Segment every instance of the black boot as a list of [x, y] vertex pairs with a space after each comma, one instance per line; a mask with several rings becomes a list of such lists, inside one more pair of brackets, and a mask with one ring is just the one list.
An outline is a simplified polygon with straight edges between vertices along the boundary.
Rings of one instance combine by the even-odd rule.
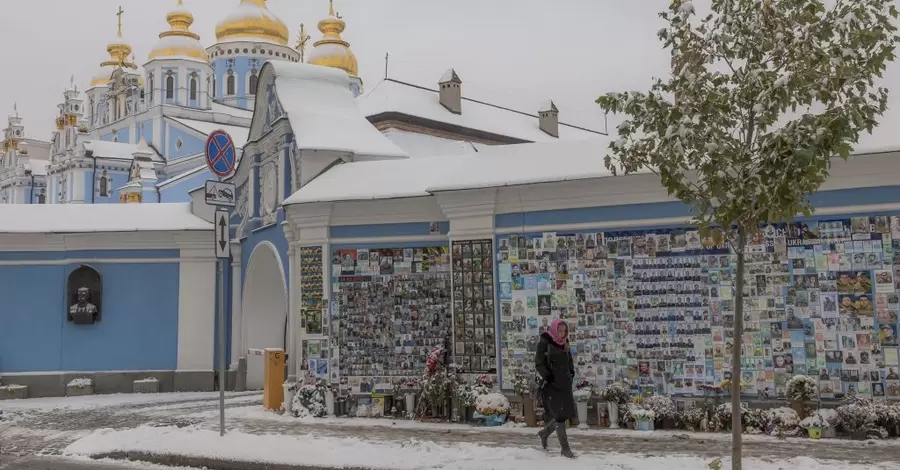
[[542, 430], [537, 433], [541, 441], [542, 449], [547, 450], [548, 448], [548, 440], [551, 434], [556, 430], [557, 426], [556, 421], [550, 421]]
[[575, 457], [572, 451], [571, 451], [567, 435], [566, 424], [561, 422], [557, 427], [557, 435], [561, 448], [561, 455], [568, 458], [573, 458]]

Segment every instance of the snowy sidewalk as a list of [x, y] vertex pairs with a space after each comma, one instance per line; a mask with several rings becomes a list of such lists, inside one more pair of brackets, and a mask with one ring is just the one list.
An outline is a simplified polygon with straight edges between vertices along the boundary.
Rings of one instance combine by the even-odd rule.
[[[228, 394], [226, 415], [229, 434], [223, 439], [218, 436], [217, 394], [122, 395], [0, 402], [8, 420], [0, 422], [0, 453], [22, 455], [39, 453], [126, 457], [169, 456], [159, 463], [188, 465], [186, 458], [229, 458], [240, 466], [210, 466], [216, 468], [252, 468], [247, 460], [281, 464], [285, 468], [303, 468], [295, 465], [364, 466], [369, 468], [526, 469], [533, 468], [521, 462], [540, 462], [550, 466], [559, 464], [555, 440], [551, 442], [552, 456], [537, 450], [536, 429], [515, 427], [484, 428], [440, 423], [435, 424], [386, 419], [320, 419], [301, 420], [263, 411], [260, 394]], [[576, 468], [654, 468], [630, 463], [653, 460], [669, 466], [677, 459], [684, 458], [682, 469], [707, 469], [709, 461], [730, 453], [730, 436], [723, 434], [702, 434], [673, 431], [642, 433], [625, 430], [569, 431], [574, 450], [582, 455]], [[900, 470], [900, 466], [883, 466], [881, 462], [900, 462], [900, 441], [853, 441], [793, 439], [780, 440], [765, 436], [744, 436], [744, 456], [755, 463], [746, 469], [865, 469], [888, 468]], [[310, 460], [312, 455], [326, 460]], [[505, 462], [517, 463], [509, 468]]]

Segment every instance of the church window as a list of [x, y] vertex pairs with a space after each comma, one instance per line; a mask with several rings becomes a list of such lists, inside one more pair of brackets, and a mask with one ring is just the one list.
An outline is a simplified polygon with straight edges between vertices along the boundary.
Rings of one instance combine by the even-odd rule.
[[197, 82], [196, 75], [195, 73], [191, 78], [190, 85], [190, 100], [195, 102], [198, 98], [198, 86]]
[[166, 79], [166, 99], [173, 99], [174, 97], [175, 85], [173, 72], [168, 72]]
[[46, 190], [43, 189], [38, 193], [37, 198], [37, 203], [40, 204], [46, 204]]
[[214, 99], [217, 95], [216, 87], [217, 82], [215, 78], [213, 78], [212, 81], [212, 96]]
[[235, 77], [233, 71], [229, 70], [227, 80], [227, 91], [226, 95], [235, 95]]
[[251, 73], [249, 80], [249, 95], [256, 95], [257, 91], [258, 81], [258, 72], [254, 69]]
[[180, 150], [183, 146], [184, 145], [183, 140], [179, 138], [176, 142], [175, 145], [176, 150]]
[[111, 179], [108, 174], [107, 170], [103, 170], [98, 182], [98, 192], [100, 197], [110, 197], [110, 192], [109, 190]]

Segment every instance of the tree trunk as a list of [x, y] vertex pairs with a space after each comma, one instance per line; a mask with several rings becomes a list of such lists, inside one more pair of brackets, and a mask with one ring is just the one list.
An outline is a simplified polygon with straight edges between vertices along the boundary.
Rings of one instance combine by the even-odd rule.
[[732, 470], [742, 470], [742, 429], [741, 396], [741, 361], [743, 326], [743, 298], [744, 276], [744, 259], [747, 234], [744, 225], [739, 224], [738, 229], [737, 246], [733, 247], [737, 255], [736, 278], [735, 285], [734, 326], [732, 360], [731, 400], [732, 408]]

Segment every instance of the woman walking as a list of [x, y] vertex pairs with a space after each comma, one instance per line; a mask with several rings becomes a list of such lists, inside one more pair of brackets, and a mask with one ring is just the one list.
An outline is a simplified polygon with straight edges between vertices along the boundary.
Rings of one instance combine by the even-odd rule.
[[574, 365], [568, 341], [568, 330], [567, 325], [562, 319], [554, 319], [548, 330], [540, 335], [540, 341], [538, 345], [535, 360], [536, 369], [543, 381], [541, 392], [542, 403], [545, 411], [544, 420], [547, 424], [538, 434], [540, 438], [543, 449], [547, 450], [549, 437], [556, 431], [561, 448], [561, 455], [570, 458], [574, 457], [567, 439], [566, 422], [576, 416], [576, 408], [573, 393]]

